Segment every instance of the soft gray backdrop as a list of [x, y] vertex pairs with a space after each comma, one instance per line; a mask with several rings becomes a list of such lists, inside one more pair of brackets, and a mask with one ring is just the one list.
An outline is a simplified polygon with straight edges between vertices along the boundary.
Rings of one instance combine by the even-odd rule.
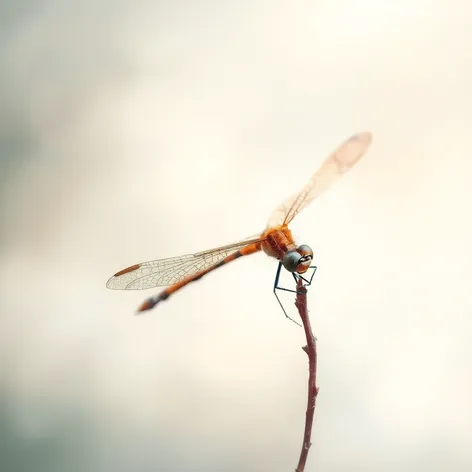
[[[312, 245], [319, 270], [308, 298], [319, 347], [319, 395], [308, 471], [469, 471], [472, 467], [472, 351], [471, 252], [472, 6], [467, 0], [423, 0], [253, 1], [96, 2], [2, 0], [0, 40], [0, 468], [6, 472], [293, 471], [300, 451], [305, 411], [307, 371], [303, 331], [284, 318], [271, 292], [276, 262], [260, 254], [242, 259], [189, 287], [144, 317], [133, 317], [134, 308], [150, 293], [106, 291], [105, 282], [112, 273], [136, 262], [207, 249], [258, 233], [279, 202], [301, 187], [326, 155], [352, 132], [372, 130], [375, 141], [368, 155], [345, 179], [295, 220], [292, 229], [299, 242]], [[291, 296], [283, 299], [292, 310]]]

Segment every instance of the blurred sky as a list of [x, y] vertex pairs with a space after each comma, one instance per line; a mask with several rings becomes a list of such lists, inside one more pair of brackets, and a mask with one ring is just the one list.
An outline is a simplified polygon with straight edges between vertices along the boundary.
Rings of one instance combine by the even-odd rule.
[[[472, 4], [466, 0], [328, 1], [150, 1], [146, 2], [3, 0], [0, 6], [0, 464], [5, 471], [170, 471], [286, 471], [295, 469], [301, 447], [306, 399], [307, 369], [303, 331], [284, 318], [271, 291], [277, 263], [261, 254], [239, 260], [189, 287], [145, 316], [133, 317], [134, 309], [152, 292], [112, 292], [104, 284], [113, 273], [136, 262], [200, 251], [261, 232], [273, 208], [301, 186], [331, 150], [355, 131], [371, 130], [375, 138], [370, 152], [352, 172], [295, 220], [292, 229], [298, 242], [312, 245], [319, 269], [308, 297], [319, 353], [319, 398], [307, 471], [470, 471], [472, 467], [472, 359], [471, 242]], [[290, 311], [293, 297], [283, 298]]]

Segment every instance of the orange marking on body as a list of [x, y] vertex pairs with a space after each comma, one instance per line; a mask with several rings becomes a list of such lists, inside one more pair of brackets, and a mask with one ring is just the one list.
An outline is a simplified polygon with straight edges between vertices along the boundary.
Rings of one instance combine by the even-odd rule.
[[277, 227], [267, 229], [262, 235], [262, 248], [266, 254], [279, 260], [282, 260], [286, 252], [294, 249], [297, 247], [294, 242], [292, 234], [289, 228], [285, 224]]
[[132, 266], [131, 266], [120, 271], [113, 275], [116, 277], [123, 275], [127, 273], [132, 272], [140, 268], [141, 266], [141, 264], [136, 264]]
[[139, 312], [145, 311], [151, 309], [155, 304], [152, 303], [150, 299], [148, 299], [140, 305], [140, 307], [136, 310]]
[[147, 301], [142, 304], [138, 310], [139, 311], [143, 311], [152, 308], [159, 301], [167, 299], [171, 295], [188, 284], [198, 280], [208, 273], [240, 257], [252, 254], [261, 251], [261, 241], [251, 244], [242, 248], [229, 256], [206, 269], [196, 273], [168, 287], [158, 294], [156, 298], [157, 302], [153, 303]]

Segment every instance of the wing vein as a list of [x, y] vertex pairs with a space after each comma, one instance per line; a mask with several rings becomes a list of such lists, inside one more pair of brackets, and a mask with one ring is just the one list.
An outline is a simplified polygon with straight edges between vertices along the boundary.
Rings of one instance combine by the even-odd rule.
[[123, 270], [119, 272], [110, 278], [107, 283], [107, 288], [118, 290], [139, 290], [174, 284], [211, 266], [219, 262], [242, 248], [258, 242], [262, 239], [258, 238], [256, 239], [246, 240], [217, 248], [193, 254], [189, 254], [179, 257], [175, 257], [140, 263]]

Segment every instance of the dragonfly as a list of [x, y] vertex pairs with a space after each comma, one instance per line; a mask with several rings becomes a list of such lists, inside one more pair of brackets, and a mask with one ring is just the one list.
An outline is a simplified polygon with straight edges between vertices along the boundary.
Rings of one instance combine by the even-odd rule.
[[[321, 165], [302, 189], [279, 205], [272, 214], [264, 231], [254, 238], [250, 238], [231, 244], [192, 254], [138, 263], [117, 272], [106, 283], [107, 288], [115, 290], [142, 290], [163, 286], [167, 287], [158, 294], [147, 299], [137, 309], [138, 314], [151, 309], [187, 285], [200, 279], [207, 274], [239, 258], [262, 251], [279, 261], [273, 288], [274, 293], [285, 314], [289, 318], [277, 294], [277, 290], [295, 291], [278, 286], [282, 267], [292, 274], [296, 282], [301, 277], [310, 286], [317, 266], [312, 266], [313, 250], [306, 244], [297, 245], [288, 226], [297, 215], [355, 165], [367, 151], [373, 139], [370, 132], [361, 132], [352, 136], [345, 141], [323, 161]], [[309, 280], [303, 276], [310, 268], [314, 270]]]

